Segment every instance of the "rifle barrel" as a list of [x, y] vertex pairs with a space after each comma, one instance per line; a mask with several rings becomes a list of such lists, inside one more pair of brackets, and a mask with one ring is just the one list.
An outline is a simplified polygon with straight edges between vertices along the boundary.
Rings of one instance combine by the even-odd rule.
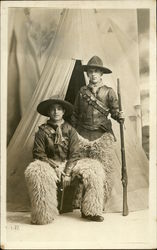
[[[124, 216], [128, 215], [129, 211], [128, 212], [127, 197], [127, 172], [126, 165], [125, 152], [124, 137], [123, 124], [124, 123], [120, 122], [120, 130], [121, 146], [121, 151], [122, 167], [121, 169], [122, 173], [122, 177], [121, 181], [122, 179], [123, 191], [123, 216]], [[120, 83], [118, 78], [117, 80], [117, 89], [118, 99], [119, 107], [119, 111], [122, 111], [121, 97], [120, 90]]]

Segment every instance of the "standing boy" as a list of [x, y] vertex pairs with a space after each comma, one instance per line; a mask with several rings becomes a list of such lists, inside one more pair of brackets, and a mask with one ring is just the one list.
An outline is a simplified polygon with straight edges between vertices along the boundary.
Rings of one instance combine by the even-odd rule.
[[[112, 124], [110, 119], [108, 119], [108, 115], [111, 114], [111, 117], [118, 122], [124, 122], [123, 112], [119, 112], [118, 101], [115, 93], [113, 89], [103, 83], [102, 78], [102, 74], [109, 74], [113, 72], [111, 70], [103, 66], [102, 60], [97, 56], [93, 56], [89, 61], [87, 65], [83, 65], [83, 68], [87, 75], [89, 79], [89, 84], [81, 88], [76, 98], [74, 106], [74, 111], [72, 117], [72, 124], [76, 129], [80, 135], [80, 139], [82, 142], [82, 146], [84, 153], [85, 157], [93, 158], [99, 160], [103, 164], [103, 168], [106, 178], [102, 181], [104, 181], [104, 209], [105, 211], [105, 206], [108, 199], [110, 197], [113, 184], [112, 181], [112, 172], [114, 168], [113, 157], [113, 144], [115, 139], [114, 134], [112, 128]], [[105, 177], [98, 176], [96, 177], [100, 180]]]

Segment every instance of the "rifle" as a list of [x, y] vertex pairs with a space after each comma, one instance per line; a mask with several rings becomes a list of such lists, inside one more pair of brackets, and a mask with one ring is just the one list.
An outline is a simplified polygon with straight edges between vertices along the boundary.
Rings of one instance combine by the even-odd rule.
[[65, 189], [64, 185], [63, 176], [61, 178], [61, 188], [60, 186], [61, 196], [59, 210], [60, 213], [63, 213], [63, 207], [64, 195]]
[[61, 180], [57, 183], [58, 189], [58, 194], [57, 192], [58, 198], [58, 206], [59, 212], [60, 214], [70, 212], [74, 211], [73, 210], [72, 204], [73, 198], [75, 191], [75, 187], [72, 185], [68, 186], [64, 186], [64, 181], [65, 173], [59, 169], [59, 166], [56, 162], [49, 158], [47, 161], [54, 169], [58, 169], [60, 172], [61, 176]]
[[[62, 213], [63, 209], [64, 193], [65, 193], [64, 180], [65, 173], [63, 171], [59, 170], [61, 174], [61, 182], [59, 186], [58, 184], [58, 186], [60, 193], [60, 199], [59, 197], [60, 201], [59, 208], [59, 212]], [[51, 159], [47, 159], [47, 161], [55, 170], [56, 168], [59, 169], [59, 167], [56, 163], [56, 162]]]
[[[123, 125], [123, 121], [120, 121], [120, 130], [121, 146], [121, 153], [122, 167], [121, 172], [122, 170], [122, 177], [121, 179], [123, 187], [123, 216], [127, 216], [129, 212], [127, 202], [127, 186], [128, 182], [127, 171], [126, 164], [125, 153], [124, 136]], [[120, 90], [120, 83], [118, 78], [117, 80], [117, 89], [118, 99], [119, 107], [119, 111], [122, 111], [121, 97]]]
[[75, 192], [76, 187], [74, 181], [69, 185], [71, 186], [64, 186], [64, 177], [62, 174], [60, 185], [60, 190], [59, 188], [60, 194], [59, 203], [59, 207], [58, 207], [60, 214], [70, 212], [74, 211], [73, 210], [73, 199]]

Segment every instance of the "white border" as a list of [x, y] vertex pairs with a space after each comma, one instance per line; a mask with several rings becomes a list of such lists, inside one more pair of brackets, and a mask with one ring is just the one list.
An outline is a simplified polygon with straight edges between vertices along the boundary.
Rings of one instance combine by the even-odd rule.
[[8, 49], [7, 43], [8, 39], [7, 38], [8, 36], [7, 32], [8, 22], [8, 9], [6, 8], [2, 8], [1, 11], [1, 122], [1, 172], [1, 238], [3, 241], [1, 240], [1, 249], [6, 243], [6, 166], [6, 143], [7, 123], [6, 119], [7, 109], [7, 67]]
[[149, 181], [150, 185], [149, 194], [149, 226], [151, 239], [151, 243], [155, 241], [157, 245], [157, 236], [156, 236], [152, 233], [155, 232], [157, 227], [156, 221], [157, 211], [157, 183], [156, 185], [157, 179], [157, 173], [156, 166], [157, 160], [156, 162], [157, 147], [156, 143], [157, 143], [156, 133], [157, 127], [157, 111], [156, 107], [157, 103], [156, 98], [157, 91], [156, 72], [156, 20], [155, 5], [153, 10], [153, 7], [150, 12], [150, 47], [149, 51], [150, 55], [150, 86], [150, 101], [149, 105], [150, 111], [150, 153], [149, 174]]
[[113, 9], [129, 9], [134, 8], [132, 9], [139, 8], [148, 8], [152, 9], [155, 8], [155, 0], [115, 0], [89, 1], [63, 1], [59, 1], [55, 0], [57, 1], [10, 1], [2, 2], [2, 6], [7, 8], [10, 7], [43, 7], [62, 8], [73, 8], [86, 9], [84, 8], [90, 9], [95, 8], [100, 9], [98, 8]]

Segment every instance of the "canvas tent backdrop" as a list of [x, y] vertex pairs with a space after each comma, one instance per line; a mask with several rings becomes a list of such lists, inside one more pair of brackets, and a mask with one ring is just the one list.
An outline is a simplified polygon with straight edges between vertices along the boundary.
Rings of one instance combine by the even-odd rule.
[[9, 110], [7, 118], [7, 127], [8, 131], [7, 138], [7, 142], [8, 144], [20, 120], [23, 115], [32, 96], [35, 89], [48, 56], [50, 52], [49, 49], [49, 45], [54, 39], [59, 23], [62, 10], [47, 9], [46, 14], [44, 16], [45, 11], [42, 7], [37, 12], [36, 8], [32, 8], [31, 11], [27, 8], [9, 8], [8, 43], [9, 52], [8, 59], [8, 110]]
[[[128, 55], [126, 52], [126, 45], [127, 39], [122, 35], [113, 22], [108, 21], [107, 32], [110, 25], [113, 32], [108, 32], [103, 37], [99, 31], [96, 20], [96, 14], [94, 10], [69, 10], [65, 10], [60, 21], [55, 38], [50, 45], [51, 52], [43, 70], [32, 97], [12, 138], [9, 144], [8, 149], [7, 166], [8, 164], [7, 183], [8, 209], [16, 211], [25, 211], [29, 209], [29, 200], [24, 179], [24, 171], [26, 167], [32, 159], [32, 148], [34, 139], [34, 135], [37, 130], [39, 125], [45, 122], [46, 118], [38, 114], [36, 110], [37, 104], [51, 96], [59, 93], [64, 98], [70, 96], [68, 92], [70, 88], [76, 91], [73, 87], [76, 71], [81, 63], [85, 64], [94, 54], [102, 58], [105, 66], [109, 66], [115, 72], [108, 79], [104, 81], [115, 89], [116, 77], [120, 77], [123, 104], [126, 115], [125, 127], [126, 126], [125, 134], [126, 156], [129, 180], [128, 191], [128, 203], [131, 211], [147, 208], [148, 202], [148, 162], [137, 135], [137, 125], [129, 118], [133, 117], [136, 121], [137, 113], [135, 107], [140, 105], [140, 95], [138, 87], [138, 75], [137, 71], [135, 72], [136, 67], [131, 67], [128, 61]], [[115, 176], [114, 180], [115, 184], [113, 190], [112, 196], [107, 206], [107, 211], [117, 212], [122, 210], [122, 196], [121, 173], [121, 164], [119, 134], [119, 126], [114, 122], [114, 129], [117, 139], [114, 158], [115, 162]], [[138, 65], [138, 57], [137, 44], [135, 43], [129, 47], [134, 54], [134, 62]], [[78, 90], [81, 86], [80, 81], [83, 83], [84, 76], [82, 71], [77, 86]], [[115, 54], [112, 46], [115, 46]], [[112, 37], [115, 39], [113, 44]], [[86, 74], [84, 79], [87, 81]]]
[[[8, 78], [8, 111], [9, 109], [7, 120], [7, 127], [8, 131], [7, 136], [7, 142], [8, 144], [21, 118], [27, 108], [27, 106], [33, 94], [35, 88], [38, 82], [39, 78], [48, 56], [51, 52], [51, 46], [49, 46], [50, 42], [54, 39], [61, 16], [63, 12], [62, 9], [58, 10], [51, 8], [11, 8], [9, 11], [9, 30], [8, 34], [9, 38], [8, 45], [9, 43]], [[123, 32], [131, 38], [131, 40], [137, 40], [137, 34], [136, 11], [130, 10], [117, 10], [100, 9], [94, 11], [96, 15], [98, 25], [101, 33], [103, 33], [106, 28], [107, 19], [111, 19], [120, 26]], [[109, 32], [112, 32], [111, 27], [108, 28]], [[127, 18], [127, 22], [122, 21]]]
[[[50, 42], [54, 39], [63, 11], [62, 9], [57, 10], [52, 8], [11, 8], [9, 11], [9, 30], [8, 34], [9, 38], [8, 45], [9, 43], [8, 82], [8, 111], [9, 109], [7, 120], [7, 144], [8, 144], [21, 118], [25, 111], [40, 77], [41, 73], [49, 54], [51, 53], [51, 49]], [[96, 17], [99, 30], [103, 36], [108, 33], [108, 34], [113, 35], [113, 30], [110, 23], [114, 23], [119, 31], [121, 39], [117, 38], [120, 40], [122, 51], [125, 50], [125, 58], [127, 54], [129, 63], [130, 61], [130, 66], [135, 68], [134, 73], [137, 72], [139, 73], [138, 68], [136, 52], [133, 51], [137, 49], [137, 41], [142, 39], [139, 37], [142, 34], [137, 32], [137, 15], [138, 17], [138, 30], [140, 30], [141, 24], [140, 17], [136, 10], [106, 9], [95, 9], [94, 12]], [[138, 124], [138, 136], [141, 141], [141, 129], [140, 108], [137, 104], [136, 109], [138, 116], [138, 123], [135, 116], [131, 116], [135, 126]], [[145, 98], [142, 97], [142, 124], [146, 113], [148, 112], [148, 108], [144, 109], [145, 103]], [[114, 46], [110, 46], [111, 50], [115, 54], [114, 58], [117, 63], [120, 53], [115, 53], [116, 49], [112, 50], [115, 45], [114, 42]], [[109, 45], [107, 43], [107, 49], [109, 49]], [[140, 77], [140, 86], [141, 84], [141, 75]], [[130, 46], [135, 43], [136, 41], [136, 45]], [[142, 132], [142, 140], [144, 135]], [[104, 45], [105, 47], [105, 42], [103, 38]], [[147, 123], [149, 122], [147, 117]], [[130, 49], [132, 46], [133, 50]], [[141, 57], [145, 60], [146, 58]], [[114, 62], [112, 64], [113, 67]]]

